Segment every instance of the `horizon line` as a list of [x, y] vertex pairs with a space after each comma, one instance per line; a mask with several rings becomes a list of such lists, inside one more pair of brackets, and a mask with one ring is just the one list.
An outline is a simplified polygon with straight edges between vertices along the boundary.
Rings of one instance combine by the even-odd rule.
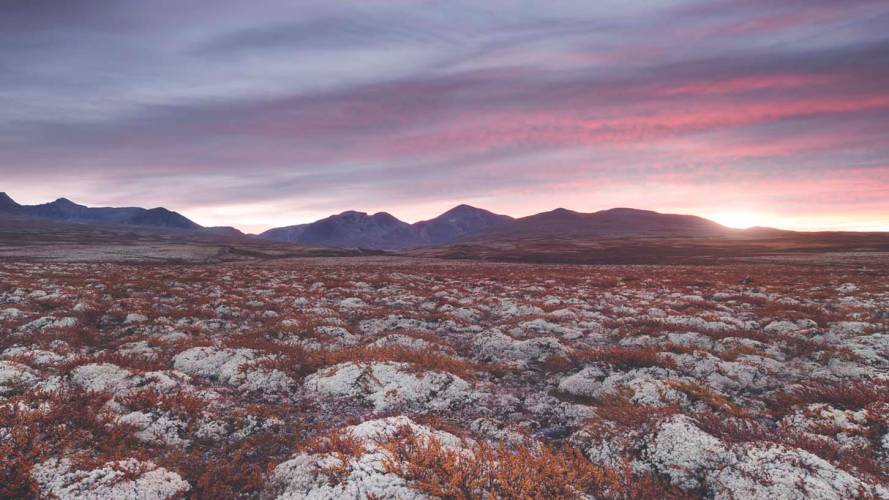
[[258, 230], [244, 230], [245, 225], [225, 224], [204, 224], [185, 214], [189, 209], [178, 209], [160, 205], [149, 208], [136, 205], [121, 206], [101, 205], [93, 205], [74, 201], [65, 196], [60, 196], [51, 201], [39, 203], [25, 204], [20, 203], [6, 191], [0, 191], [0, 195], [5, 195], [19, 206], [32, 206], [52, 203], [63, 200], [89, 208], [141, 208], [146, 210], [163, 209], [175, 212], [200, 225], [205, 228], [222, 227], [231, 227], [249, 236], [257, 236], [269, 230], [311, 224], [327, 218], [350, 212], [355, 212], [371, 216], [379, 214], [387, 214], [402, 222], [412, 225], [436, 218], [451, 210], [463, 206], [486, 211], [498, 215], [508, 216], [515, 220], [560, 210], [568, 211], [580, 214], [591, 214], [613, 210], [623, 209], [652, 212], [664, 215], [675, 215], [699, 217], [727, 228], [738, 230], [763, 229], [809, 233], [829, 232], [834, 233], [889, 233], [889, 222], [881, 229], [843, 229], [827, 226], [823, 228], [798, 228], [792, 229], [779, 226], [754, 224], [747, 226], [734, 226], [717, 220], [711, 216], [690, 212], [665, 211], [649, 208], [644, 208], [621, 206], [600, 209], [586, 212], [561, 206], [550, 209], [519, 216], [498, 212], [463, 202], [458, 203], [432, 217], [422, 218], [412, 222], [401, 218], [386, 210], [377, 211], [373, 212], [355, 209], [346, 209], [312, 220], [304, 222], [296, 222], [278, 226], [268, 226], [264, 229]]

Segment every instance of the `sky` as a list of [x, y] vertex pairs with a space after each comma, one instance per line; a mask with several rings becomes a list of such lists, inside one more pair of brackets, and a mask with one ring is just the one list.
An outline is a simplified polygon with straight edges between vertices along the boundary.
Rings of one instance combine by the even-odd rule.
[[519, 217], [560, 207], [586, 212], [621, 206], [701, 215], [735, 227], [763, 225], [795, 229], [889, 230], [889, 2], [865, 0], [722, 0], [426, 1], [56, 0], [0, 1], [0, 188], [21, 203], [42, 203], [63, 196], [91, 206], [166, 206], [204, 225], [232, 225], [249, 232], [310, 221], [347, 210], [386, 211], [409, 222], [430, 218], [462, 202]]

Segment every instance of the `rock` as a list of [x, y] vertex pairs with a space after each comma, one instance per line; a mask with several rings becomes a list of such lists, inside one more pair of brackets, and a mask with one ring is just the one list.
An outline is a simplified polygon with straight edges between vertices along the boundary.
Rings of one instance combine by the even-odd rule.
[[875, 327], [870, 323], [857, 321], [843, 321], [830, 324], [830, 333], [840, 336], [848, 336], [863, 335]]
[[54, 328], [68, 328], [76, 326], [77, 322], [77, 319], [73, 317], [65, 317], [58, 319], [52, 316], [44, 316], [19, 327], [18, 331], [29, 332]]
[[250, 366], [253, 362], [268, 358], [258, 357], [255, 351], [248, 349], [224, 349], [212, 347], [197, 347], [179, 353], [173, 359], [174, 368], [188, 374], [203, 377], [236, 387], [241, 391], [261, 393], [271, 396], [289, 392], [296, 384], [289, 376], [278, 370]]
[[275, 369], [270, 370], [248, 370], [243, 373], [243, 377], [232, 381], [238, 384], [238, 389], [242, 391], [259, 393], [274, 394], [283, 394], [288, 392], [296, 386], [296, 382], [285, 373]]
[[146, 341], [141, 341], [137, 342], [132, 342], [122, 345], [118, 349], [119, 353], [129, 356], [139, 357], [147, 359], [155, 359], [157, 356], [156, 350]]
[[854, 411], [838, 409], [828, 404], [819, 403], [809, 405], [782, 419], [781, 424], [799, 431], [810, 432], [817, 432], [823, 429], [838, 429], [842, 432], [862, 433], [866, 431], [867, 422], [867, 410]]
[[179, 437], [187, 427], [187, 423], [167, 415], [150, 413], [141, 411], [135, 411], [122, 416], [117, 419], [118, 423], [133, 425], [139, 430], [134, 434], [136, 438], [148, 443], [155, 443], [176, 446], [183, 446], [188, 445], [190, 441]]
[[23, 315], [21, 310], [16, 308], [6, 308], [0, 311], [0, 319], [15, 319], [20, 317]]
[[859, 336], [851, 338], [843, 342], [843, 346], [848, 348], [871, 365], [884, 369], [889, 369], [889, 333], [875, 333], [875, 334]]
[[813, 321], [809, 320], [783, 321], [772, 321], [762, 329], [764, 332], [770, 334], [781, 334], [802, 333], [817, 328], [817, 324]]
[[318, 334], [325, 335], [337, 340], [337, 342], [343, 345], [353, 345], [360, 342], [360, 337], [352, 334], [346, 329], [338, 326], [320, 326], [315, 329]]
[[576, 396], [597, 399], [610, 394], [614, 394], [623, 389], [628, 390], [632, 393], [630, 401], [637, 404], [663, 406], [675, 403], [687, 403], [687, 397], [681, 392], [674, 389], [663, 380], [670, 378], [676, 378], [676, 374], [661, 368], [650, 368], [634, 369], [627, 372], [610, 372], [605, 367], [591, 366], [585, 368], [579, 372], [561, 379], [558, 386], [560, 391]]
[[563, 326], [555, 323], [550, 322], [541, 318], [540, 318], [518, 324], [520, 329], [540, 334], [549, 334], [556, 335], [571, 339], [582, 336], [582, 332], [576, 328]]
[[525, 340], [517, 340], [498, 331], [490, 331], [478, 335], [473, 342], [473, 348], [479, 358], [485, 361], [512, 361], [521, 363], [534, 362], [542, 362], [553, 356], [560, 356], [568, 353], [568, 349], [555, 338], [551, 337], [542, 337]]
[[125, 317], [124, 324], [129, 325], [143, 323], [148, 321], [148, 317], [142, 314], [134, 313], [130, 313]]
[[21, 356], [25, 357], [32, 366], [46, 366], [63, 361], [65, 357], [50, 351], [39, 349], [32, 349], [22, 346], [14, 346], [3, 351], [2, 356], [6, 357]]
[[71, 380], [74, 384], [79, 386], [88, 391], [117, 393], [131, 389], [143, 383], [143, 378], [132, 374], [127, 370], [111, 363], [93, 363], [76, 367], [71, 373]]
[[668, 477], [673, 484], [683, 489], [693, 491], [702, 487], [706, 474], [717, 469], [730, 460], [731, 455], [725, 445], [718, 439], [699, 429], [688, 417], [677, 415], [659, 425], [655, 434], [649, 438], [643, 454], [642, 460], [656, 472]]
[[719, 471], [713, 471], [708, 479], [711, 491], [715, 499], [733, 499], [742, 498], [758, 500], [787, 499], [801, 498], [824, 500], [860, 498], [862, 493], [868, 493], [877, 498], [888, 498], [889, 492], [885, 488], [872, 486], [833, 466], [828, 462], [808, 452], [768, 443], [752, 443], [737, 447], [733, 450], [735, 455], [733, 463]]
[[180, 497], [190, 490], [190, 486], [177, 474], [156, 466], [151, 462], [141, 462], [134, 459], [128, 459], [106, 463], [103, 467], [87, 471], [74, 471], [66, 459], [60, 460], [53, 458], [34, 467], [31, 475], [44, 495], [73, 500], [94, 500], [109, 499], [134, 500], [161, 500]]
[[0, 360], [0, 396], [4, 396], [26, 389], [35, 385], [39, 380], [32, 369], [25, 365], [16, 362]]
[[708, 337], [696, 332], [687, 332], [683, 333], [671, 333], [667, 335], [669, 341], [675, 344], [697, 349], [707, 350], [711, 350], [715, 347], [713, 341]]
[[367, 305], [364, 301], [359, 298], [355, 297], [351, 297], [339, 301], [339, 307], [346, 309], [358, 309], [366, 307]]
[[416, 374], [407, 372], [411, 365], [405, 363], [385, 362], [363, 363], [347, 362], [324, 369], [306, 378], [304, 386], [309, 391], [324, 394], [329, 396], [358, 398], [372, 405], [377, 412], [392, 407], [402, 405], [418, 406], [425, 409], [443, 410], [457, 404], [469, 403], [473, 397], [468, 383], [456, 376], [448, 373], [428, 371]]
[[778, 381], [770, 375], [764, 364], [768, 362], [763, 358], [755, 358], [748, 362], [734, 361], [736, 362], [724, 361], [708, 353], [697, 351], [691, 354], [680, 354], [666, 353], [679, 365], [679, 370], [700, 380], [710, 387], [720, 391], [728, 389], [739, 390], [761, 390], [778, 385]]
[[175, 369], [191, 375], [217, 380], [224, 383], [232, 383], [241, 379], [243, 375], [240, 370], [240, 366], [256, 359], [256, 353], [249, 349], [225, 349], [213, 347], [195, 347], [179, 353], [173, 359], [173, 365]]
[[423, 339], [400, 334], [392, 334], [381, 338], [371, 343], [370, 346], [375, 347], [385, 347], [398, 346], [419, 351], [426, 350], [445, 350], [443, 347]]
[[390, 315], [385, 318], [377, 318], [360, 321], [358, 328], [363, 333], [373, 335], [378, 334], [392, 330], [406, 329], [410, 330], [431, 331], [434, 325], [425, 321], [394, 315]]
[[[359, 425], [343, 429], [344, 433], [358, 439], [363, 443], [364, 451], [358, 457], [347, 457], [345, 462], [338, 457], [330, 454], [312, 454], [300, 453], [278, 466], [272, 471], [270, 481], [263, 496], [286, 500], [308, 499], [319, 500], [336, 500], [346, 498], [382, 498], [402, 500], [417, 500], [429, 497], [409, 487], [407, 481], [396, 474], [386, 471], [385, 462], [392, 457], [380, 445], [391, 439], [401, 427], [410, 428], [420, 439], [433, 436], [446, 446], [457, 449], [462, 445], [456, 436], [416, 424], [407, 417], [399, 416], [365, 422]], [[344, 471], [341, 480], [334, 480], [329, 472], [333, 467]]]

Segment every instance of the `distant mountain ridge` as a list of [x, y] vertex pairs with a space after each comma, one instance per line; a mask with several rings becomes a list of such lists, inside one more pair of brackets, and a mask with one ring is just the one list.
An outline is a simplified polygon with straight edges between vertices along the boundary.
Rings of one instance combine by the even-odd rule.
[[766, 237], [780, 236], [789, 232], [767, 228], [741, 230], [731, 229], [704, 218], [691, 215], [671, 214], [628, 208], [616, 208], [589, 213], [578, 212], [562, 208], [516, 219], [465, 204], [459, 205], [434, 218], [409, 224], [384, 211], [372, 214], [350, 210], [309, 223], [270, 229], [257, 236], [246, 235], [232, 226], [203, 227], [179, 213], [161, 207], [149, 209], [137, 207], [88, 207], [64, 198], [38, 205], [20, 205], [5, 193], [0, 192], [0, 215], [28, 216], [80, 224], [117, 224], [203, 232], [233, 238], [256, 237], [267, 240], [311, 246], [376, 250], [400, 250], [461, 244], [496, 244], [525, 241], [552, 242], [575, 240], [597, 241], [606, 239]]
[[511, 216], [497, 214], [465, 204], [461, 204], [433, 219], [418, 222], [413, 225], [420, 239], [426, 244], [435, 245], [449, 243], [464, 237], [482, 232], [489, 229], [498, 227], [514, 220]]
[[485, 229], [465, 239], [471, 241], [500, 239], [567, 238], [611, 238], [634, 237], [707, 237], [724, 236], [732, 232], [731, 229], [704, 218], [691, 215], [667, 214], [646, 210], [627, 208], [616, 208], [590, 213], [577, 212], [561, 208], [517, 219], [509, 223]]
[[513, 220], [513, 218], [466, 205], [459, 205], [435, 218], [411, 224], [404, 222], [385, 212], [371, 214], [355, 211], [348, 211], [322, 219], [312, 223], [271, 229], [259, 235], [259, 238], [312, 245], [353, 247], [379, 249], [397, 249], [450, 243], [460, 238]]
[[260, 238], [306, 244], [387, 249], [392, 250], [478, 241], [573, 238], [592, 239], [639, 237], [720, 237], [732, 234], [733, 230], [704, 218], [690, 215], [671, 214], [628, 208], [617, 208], [590, 213], [577, 212], [562, 208], [516, 219], [467, 205], [459, 205], [435, 218], [409, 225], [384, 212], [371, 215], [361, 212], [350, 211], [328, 217], [314, 223], [271, 229], [259, 235]]
[[17, 203], [10, 197], [4, 192], [0, 192], [0, 212], [17, 212], [21, 209], [21, 205]]
[[200, 230], [205, 228], [178, 213], [161, 207], [150, 209], [135, 207], [89, 207], [75, 203], [65, 198], [60, 198], [52, 202], [34, 205], [20, 205], [5, 193], [0, 193], [0, 212], [79, 223], [105, 223], [192, 230]]

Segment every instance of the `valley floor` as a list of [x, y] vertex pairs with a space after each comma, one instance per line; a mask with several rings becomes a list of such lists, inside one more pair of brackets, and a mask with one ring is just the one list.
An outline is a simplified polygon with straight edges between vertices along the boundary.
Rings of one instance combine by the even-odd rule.
[[727, 264], [716, 266], [586, 266], [506, 264], [397, 258], [307, 258], [196, 265], [100, 263], [0, 262], [0, 497], [121, 498], [471, 498], [889, 498], [889, 259], [877, 254], [863, 258]]

